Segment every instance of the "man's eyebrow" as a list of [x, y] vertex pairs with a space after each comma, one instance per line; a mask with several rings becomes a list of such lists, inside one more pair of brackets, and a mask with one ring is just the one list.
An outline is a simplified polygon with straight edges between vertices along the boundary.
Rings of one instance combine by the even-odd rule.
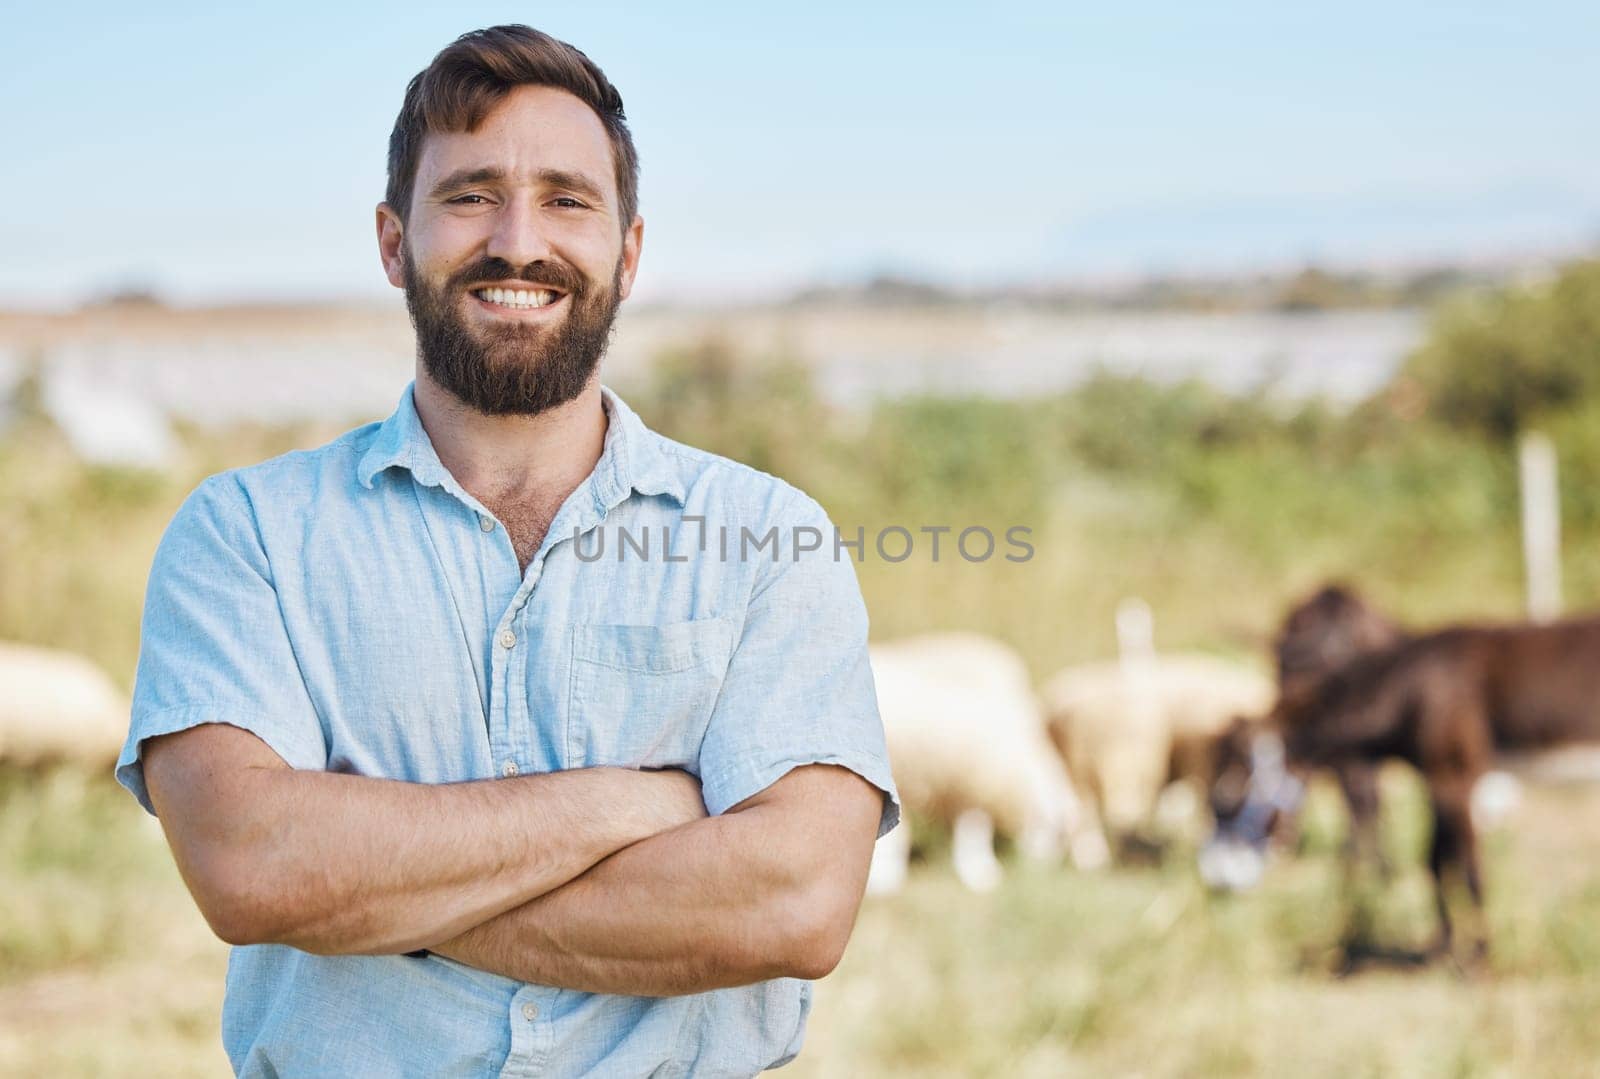
[[459, 169], [441, 179], [431, 188], [430, 196], [436, 198], [450, 191], [470, 186], [503, 180], [505, 175], [503, 171], [494, 165]]
[[[506, 180], [506, 172], [495, 166], [479, 166], [460, 169], [444, 177], [433, 186], [430, 193], [431, 197], [438, 198], [452, 191], [480, 184], [499, 182]], [[603, 203], [605, 199], [599, 185], [581, 172], [552, 168], [540, 169], [537, 175], [540, 182], [549, 186], [563, 188], [584, 196], [596, 202]]]
[[549, 186], [564, 188], [584, 196], [595, 202], [603, 203], [605, 198], [598, 184], [580, 172], [549, 168], [540, 170], [539, 179]]

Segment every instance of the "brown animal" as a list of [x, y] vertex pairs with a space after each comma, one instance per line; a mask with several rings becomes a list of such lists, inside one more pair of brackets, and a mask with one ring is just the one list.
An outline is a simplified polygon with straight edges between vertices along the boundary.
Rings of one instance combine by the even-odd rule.
[[[1281, 739], [1265, 718], [1241, 716], [1228, 728], [1207, 741], [1202, 757], [1211, 808], [1218, 829], [1200, 853], [1200, 873], [1210, 886], [1229, 890], [1252, 886], [1259, 879], [1269, 839], [1291, 845], [1303, 784], [1283, 771]], [[1407, 637], [1403, 630], [1344, 585], [1329, 584], [1291, 610], [1285, 619], [1274, 644], [1279, 698], [1297, 698], [1355, 658], [1398, 644]], [[1331, 766], [1349, 809], [1349, 829], [1345, 849], [1347, 868], [1373, 863], [1386, 878], [1390, 870], [1379, 844], [1378, 762], [1347, 758]]]
[[1420, 770], [1430, 796], [1435, 828], [1429, 856], [1440, 926], [1435, 952], [1452, 953], [1452, 928], [1446, 893], [1446, 878], [1459, 874], [1467, 886], [1479, 924], [1472, 954], [1480, 959], [1488, 946], [1482, 923], [1483, 888], [1471, 811], [1472, 788], [1500, 752], [1546, 749], [1600, 740], [1600, 617], [1545, 624], [1465, 625], [1401, 639], [1391, 647], [1361, 653], [1322, 678], [1305, 682], [1280, 700], [1272, 719], [1282, 735], [1290, 769], [1375, 764], [1391, 757], [1407, 761]]
[[1281, 691], [1291, 693], [1305, 689], [1359, 655], [1390, 647], [1408, 636], [1402, 628], [1362, 600], [1353, 590], [1341, 584], [1333, 583], [1325, 586], [1289, 612], [1280, 630], [1275, 648]]
[[[1335, 583], [1326, 585], [1286, 615], [1275, 646], [1280, 698], [1295, 698], [1311, 691], [1318, 682], [1358, 657], [1397, 645], [1409, 635], [1397, 624], [1370, 606], [1349, 587]], [[1350, 823], [1345, 853], [1347, 862], [1376, 864], [1386, 877], [1389, 869], [1379, 841], [1378, 761], [1347, 759], [1334, 765], [1333, 770], [1349, 809]]]

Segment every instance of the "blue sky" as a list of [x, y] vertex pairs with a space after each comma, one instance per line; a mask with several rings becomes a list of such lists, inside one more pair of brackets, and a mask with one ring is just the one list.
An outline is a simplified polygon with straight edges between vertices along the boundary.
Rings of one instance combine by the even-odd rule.
[[641, 207], [648, 225], [639, 296], [728, 298], [887, 270], [961, 283], [1284, 265], [1304, 260], [1389, 262], [1577, 248], [1600, 240], [1600, 143], [1592, 72], [1600, 66], [1600, 5], [1571, 3], [1323, 5], [1132, 3], [1114, 5], [769, 5], [313, 4], [288, 1], [265, 8], [210, 4], [33, 6], [6, 16], [1, 37], [0, 303], [63, 305], [125, 283], [147, 283], [182, 301], [386, 295], [371, 236], [371, 208], [382, 195], [385, 142], [406, 81], [459, 31], [521, 20], [575, 43], [603, 66], [626, 100], [643, 163]]

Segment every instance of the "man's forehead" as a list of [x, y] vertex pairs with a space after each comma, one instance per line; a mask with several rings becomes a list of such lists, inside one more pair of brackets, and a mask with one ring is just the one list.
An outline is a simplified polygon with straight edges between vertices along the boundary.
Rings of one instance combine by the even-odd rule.
[[581, 173], [599, 185], [610, 201], [616, 200], [612, 146], [600, 117], [578, 97], [564, 90], [543, 86], [517, 86], [491, 108], [473, 131], [427, 132], [418, 163], [417, 190], [425, 191], [442, 177], [466, 169], [499, 171], [514, 181], [534, 182], [542, 172], [553, 170]]

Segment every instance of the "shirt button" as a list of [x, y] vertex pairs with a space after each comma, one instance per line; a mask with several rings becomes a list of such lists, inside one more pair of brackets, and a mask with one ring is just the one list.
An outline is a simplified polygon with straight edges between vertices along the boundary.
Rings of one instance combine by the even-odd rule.
[[503, 776], [508, 777], [516, 776], [519, 770], [517, 765], [514, 761], [508, 760], [503, 764], [502, 771]]
[[484, 533], [492, 532], [495, 527], [495, 522], [493, 518], [483, 514], [480, 518], [480, 528]]
[[536, 1020], [538, 1013], [538, 1008], [536, 1004], [530, 1002], [524, 1004], [522, 1008], [522, 1013], [525, 1019], [530, 1022]]
[[502, 632], [499, 639], [499, 643], [506, 649], [512, 648], [516, 643], [517, 638], [514, 632], [508, 629]]

